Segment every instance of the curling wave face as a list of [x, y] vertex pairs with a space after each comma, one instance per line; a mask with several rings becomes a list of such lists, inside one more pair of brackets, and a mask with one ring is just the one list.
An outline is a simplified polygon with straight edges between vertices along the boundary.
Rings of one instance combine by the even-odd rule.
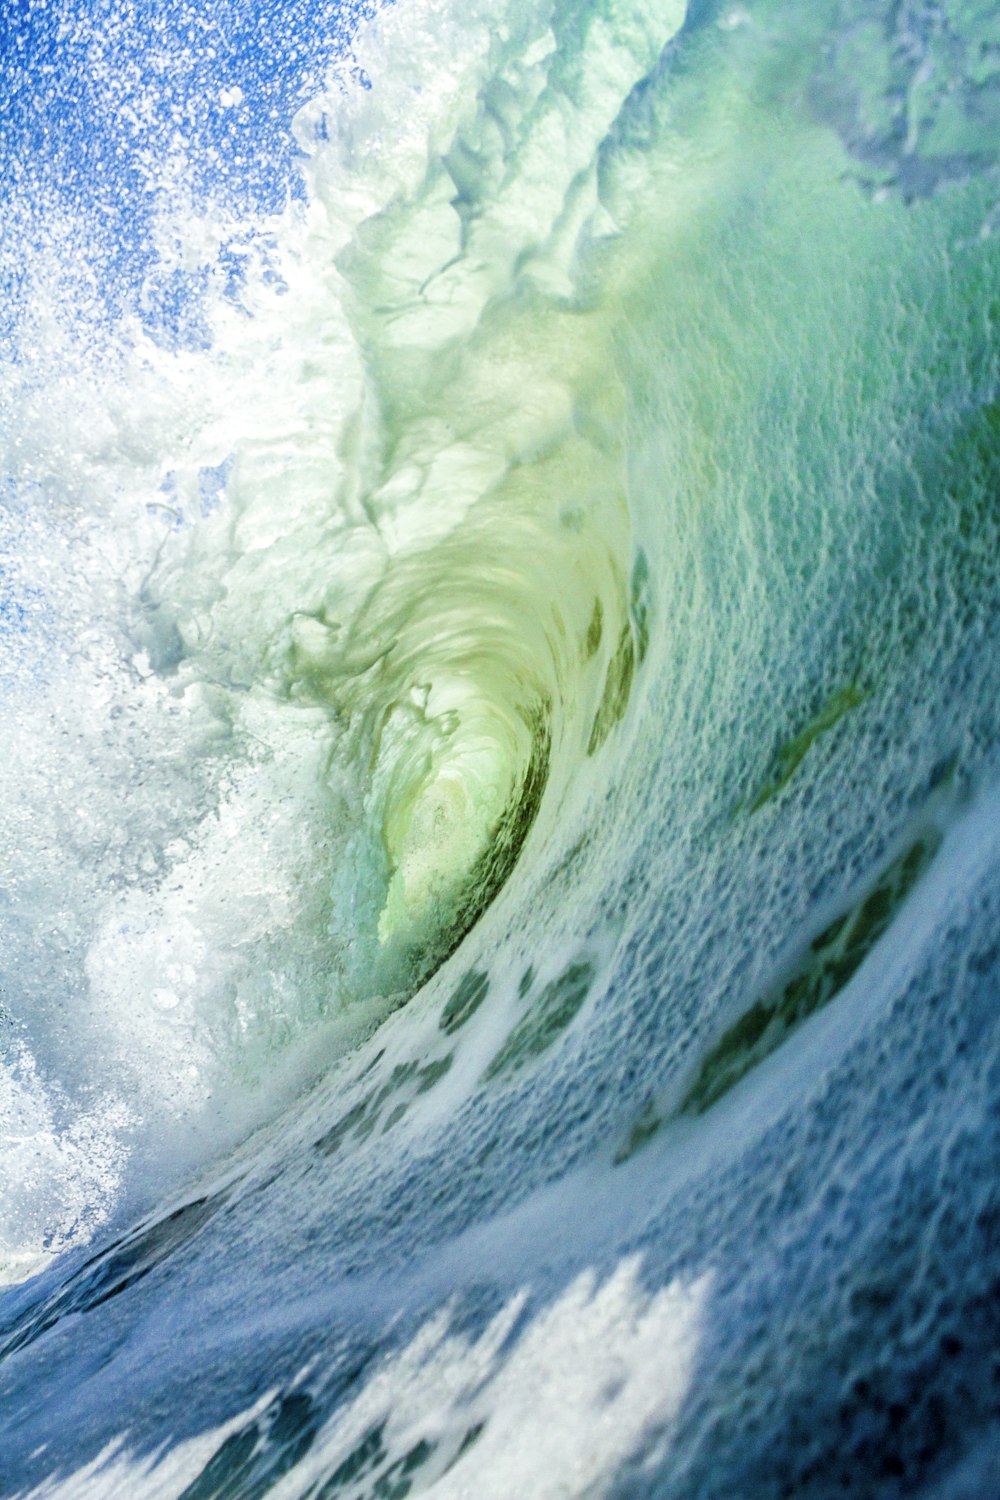
[[[21, 291], [6, 336], [6, 516], [0, 536], [0, 689], [5, 725], [2, 1056], [0, 1422], [4, 1495], [377, 1496], [959, 1495], [990, 1492], [994, 1447], [996, 1048], [998, 590], [1000, 30], [984, 5], [519, 3], [407, 0], [361, 22], [347, 53], [294, 116], [298, 190], [266, 210], [204, 172], [222, 108], [264, 131], [232, 82], [141, 155], [148, 218], [134, 293], [79, 179], [38, 159], [11, 179], [5, 277]], [[76, 16], [60, 35], [90, 48], [92, 105], [101, 121], [154, 120], [156, 42]]]

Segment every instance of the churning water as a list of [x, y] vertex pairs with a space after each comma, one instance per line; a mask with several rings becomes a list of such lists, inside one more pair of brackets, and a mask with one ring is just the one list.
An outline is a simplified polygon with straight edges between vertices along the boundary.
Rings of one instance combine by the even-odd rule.
[[363, 1500], [744, 1500], [999, 1496], [1000, 1158], [1000, 11], [978, 0], [409, 0], [365, 14], [319, 0], [7, 3], [3, 8], [0, 655], [0, 1490], [5, 1497]]

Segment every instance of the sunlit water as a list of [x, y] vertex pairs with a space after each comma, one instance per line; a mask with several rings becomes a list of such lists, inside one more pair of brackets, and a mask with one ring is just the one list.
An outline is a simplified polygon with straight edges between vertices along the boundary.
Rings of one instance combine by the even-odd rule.
[[914, 1496], [986, 1500], [1000, 1493], [997, 1367], [1000, 1297], [998, 982], [1000, 978], [1000, 12], [985, 0], [750, 0], [743, 5], [654, 0], [404, 0], [371, 16], [326, 5], [78, 7], [9, 7], [4, 34], [0, 770], [0, 1490], [5, 1496], [497, 1500]]

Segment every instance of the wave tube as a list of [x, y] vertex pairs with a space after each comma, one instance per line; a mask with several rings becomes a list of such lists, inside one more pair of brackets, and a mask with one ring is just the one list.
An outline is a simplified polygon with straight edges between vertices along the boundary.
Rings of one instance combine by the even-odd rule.
[[85, 9], [68, 0], [5, 17], [0, 726], [0, 1494], [12, 1498], [635, 1500], [860, 1496], [955, 1500], [997, 1494], [998, 1110], [1000, 371], [1000, 30], [991, 5], [963, 3], [400, 0], [380, 9], [304, 3]]

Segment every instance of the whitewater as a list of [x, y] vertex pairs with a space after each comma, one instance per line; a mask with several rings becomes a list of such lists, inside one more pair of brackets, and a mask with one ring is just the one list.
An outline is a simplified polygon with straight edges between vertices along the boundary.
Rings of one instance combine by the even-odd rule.
[[321, 0], [9, 3], [0, 11], [0, 475], [0, 1495], [11, 1500], [779, 1500], [996, 1500], [1000, 1487], [1000, 16], [991, 0], [414, 0], [351, 7]]

